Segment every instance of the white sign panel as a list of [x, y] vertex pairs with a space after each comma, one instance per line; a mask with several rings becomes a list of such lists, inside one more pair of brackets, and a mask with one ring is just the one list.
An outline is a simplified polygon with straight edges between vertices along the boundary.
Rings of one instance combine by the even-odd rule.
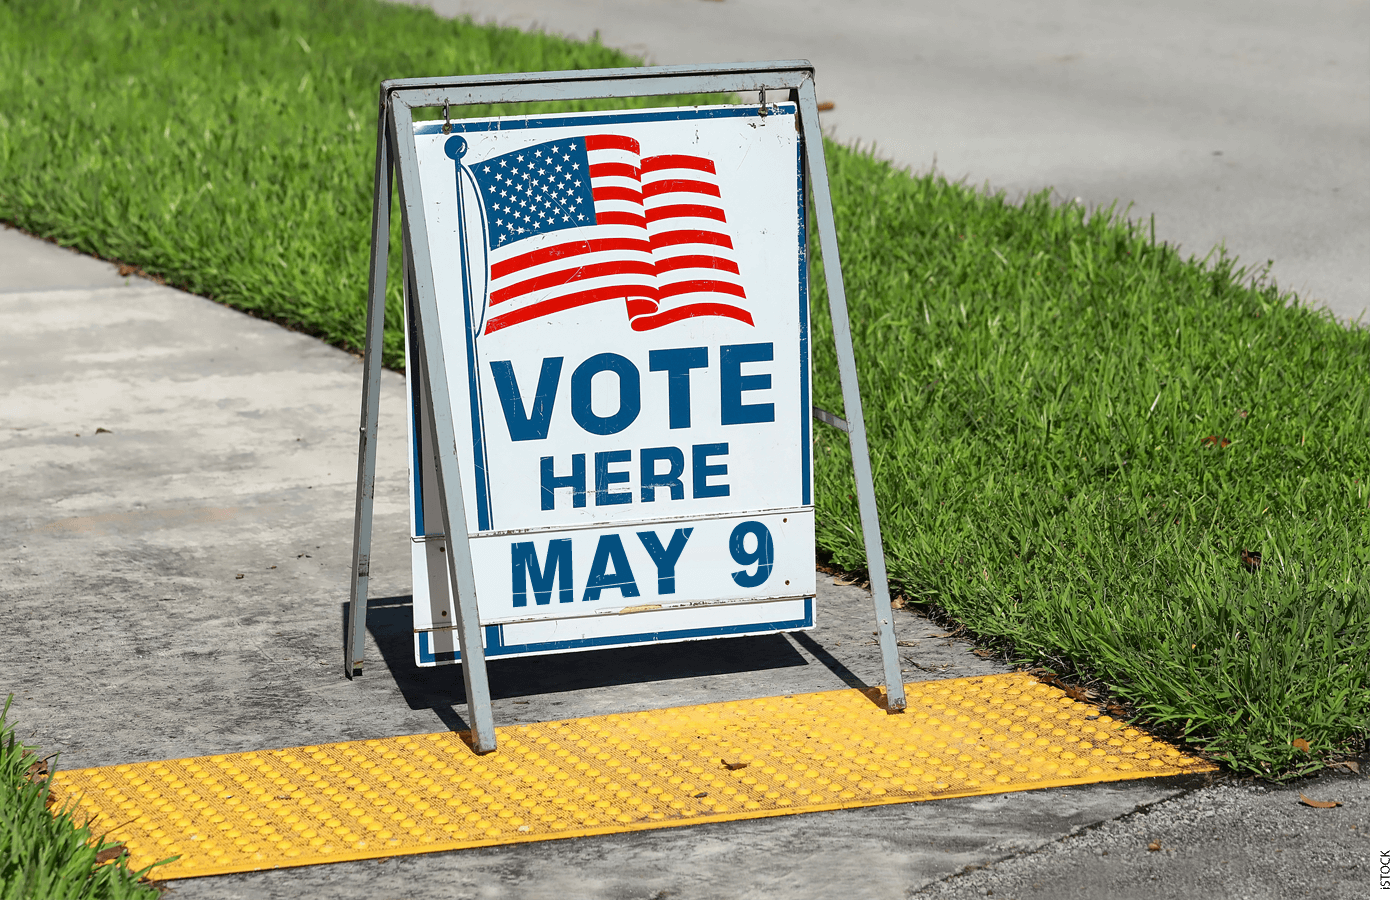
[[[415, 137], [437, 307], [434, 311], [442, 335], [486, 655], [495, 657], [810, 628], [815, 587], [804, 187], [794, 104], [503, 118], [417, 125]], [[419, 665], [447, 664], [459, 659], [421, 385], [410, 376], [415, 630]], [[409, 333], [410, 367], [417, 361], [417, 338]]]

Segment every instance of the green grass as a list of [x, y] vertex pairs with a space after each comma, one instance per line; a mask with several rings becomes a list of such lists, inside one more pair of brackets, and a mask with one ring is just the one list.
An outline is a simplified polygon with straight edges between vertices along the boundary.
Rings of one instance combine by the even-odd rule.
[[[0, 0], [0, 86], [11, 93], [0, 101], [0, 218], [89, 253], [132, 263], [183, 288], [317, 335], [337, 346], [357, 349], [363, 341], [378, 83], [392, 77], [634, 65], [637, 60], [597, 44], [441, 20], [429, 11], [362, 0], [124, 3], [111, 0]], [[386, 319], [386, 362], [403, 366], [402, 316], [395, 312]], [[531, 105], [536, 111], [647, 106], [636, 101]], [[402, 303], [398, 254], [389, 275], [391, 311]], [[521, 109], [476, 107], [472, 114], [504, 114]]]
[[124, 857], [101, 865], [97, 863], [98, 852], [121, 846], [93, 835], [86, 827], [77, 826], [69, 810], [49, 811], [49, 776], [36, 781], [28, 774], [39, 760], [33, 749], [17, 741], [12, 723], [7, 720], [11, 697], [0, 711], [0, 900], [137, 900], [158, 898], [160, 890], [139, 880], [148, 870], [134, 872], [127, 868]]
[[[1353, 747], [1369, 730], [1368, 335], [1306, 310], [1226, 260], [1186, 260], [1120, 219], [1035, 197], [1016, 203], [934, 177], [913, 177], [854, 150], [827, 145], [891, 575], [909, 598], [930, 603], [1013, 656], [1093, 682], [1242, 771], [1295, 775]], [[334, 3], [0, 0], [0, 218], [94, 254], [137, 264], [175, 284], [353, 348], [362, 340], [377, 82], [387, 77], [633, 64], [605, 47], [440, 20], [421, 10], [350, 0]], [[865, 564], [842, 438], [818, 425], [818, 542], [836, 564], [855, 570]], [[841, 409], [820, 278], [815, 282], [816, 402]], [[402, 364], [397, 271], [392, 272], [387, 362]], [[1257, 573], [1240, 564], [1243, 549], [1262, 554]], [[1297, 737], [1311, 742], [1311, 755], [1290, 746]]]
[[[1206, 747], [1236, 769], [1271, 774], [1311, 770], [1369, 730], [1369, 334], [1299, 307], [1272, 286], [1256, 285], [1229, 259], [1187, 260], [1111, 214], [1052, 204], [1045, 193], [1016, 204], [932, 177], [914, 178], [863, 155], [831, 152], [833, 189], [889, 569], [911, 600], [927, 601], [1020, 658], [1097, 681], [1159, 723]], [[818, 541], [841, 567], [864, 564], [845, 438], [823, 428], [818, 443]], [[816, 403], [840, 407], [828, 321], [816, 316]], [[1246, 549], [1262, 555], [1257, 573], [1241, 563]], [[1290, 746], [1297, 737], [1311, 742], [1311, 754]]]

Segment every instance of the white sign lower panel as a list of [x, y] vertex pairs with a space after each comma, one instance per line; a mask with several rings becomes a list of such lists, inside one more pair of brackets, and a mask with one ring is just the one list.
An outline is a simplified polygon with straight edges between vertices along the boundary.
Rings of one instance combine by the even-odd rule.
[[[810, 628], [815, 587], [813, 513], [810, 507], [759, 514], [739, 514], [656, 524], [617, 525], [526, 534], [487, 534], [470, 540], [480, 610], [489, 657]], [[413, 542], [418, 665], [435, 665], [455, 659], [454, 610], [441, 538]]]
[[640, 611], [649, 606], [702, 606], [814, 595], [815, 589], [813, 513], [810, 508], [763, 515], [743, 514], [649, 525], [624, 524], [519, 535], [479, 536], [470, 541], [482, 625], [554, 618], [578, 618]]

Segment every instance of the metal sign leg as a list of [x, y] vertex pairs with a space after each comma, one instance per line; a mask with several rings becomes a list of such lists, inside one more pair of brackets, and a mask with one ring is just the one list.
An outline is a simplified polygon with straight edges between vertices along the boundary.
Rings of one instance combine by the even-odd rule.
[[902, 710], [907, 706], [899, 663], [882, 544], [850, 326], [837, 247], [833, 213], [818, 116], [814, 84], [809, 78], [797, 89], [806, 157], [813, 190], [814, 209], [823, 257], [858, 500], [886, 686], [886, 708], [890, 713]]
[[348, 679], [363, 673], [375, 472], [379, 415], [389, 239], [389, 159], [386, 108], [380, 108], [374, 186], [371, 260], [367, 304], [366, 343], [364, 352], [357, 494], [348, 630], [345, 636], [345, 672]]
[[467, 522], [456, 436], [452, 420], [442, 339], [437, 314], [431, 264], [424, 241], [414, 241], [413, 235], [426, 236], [427, 230], [412, 131], [411, 110], [395, 97], [390, 114], [397, 135], [396, 150], [408, 158], [395, 159], [402, 217], [404, 256], [413, 289], [411, 301], [422, 349], [432, 454], [442, 502], [451, 587], [456, 600], [456, 616], [473, 749], [480, 753], [493, 752], [496, 743], [472, 562], [468, 541]]

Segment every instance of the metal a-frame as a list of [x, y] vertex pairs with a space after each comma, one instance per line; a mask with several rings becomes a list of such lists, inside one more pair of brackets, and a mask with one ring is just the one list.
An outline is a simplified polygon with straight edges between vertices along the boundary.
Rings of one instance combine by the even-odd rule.
[[413, 109], [476, 105], [695, 94], [758, 92], [762, 104], [770, 93], [787, 92], [787, 99], [798, 103], [798, 123], [821, 247], [846, 416], [844, 421], [814, 409], [817, 419], [848, 432], [885, 681], [885, 708], [893, 713], [905, 708], [876, 503], [817, 106], [813, 65], [803, 60], [709, 66], [680, 66], [390, 80], [381, 83], [378, 122], [355, 526], [349, 624], [345, 642], [346, 677], [361, 674], [364, 660], [373, 502], [388, 263], [391, 176], [396, 176], [402, 221], [405, 284], [421, 345], [421, 356], [431, 448], [442, 507], [451, 586], [454, 593], [472, 747], [478, 754], [494, 751], [496, 743], [468, 537], [466, 512], [440, 333], [436, 317], [423, 312], [435, 308], [434, 286], [413, 130]]

